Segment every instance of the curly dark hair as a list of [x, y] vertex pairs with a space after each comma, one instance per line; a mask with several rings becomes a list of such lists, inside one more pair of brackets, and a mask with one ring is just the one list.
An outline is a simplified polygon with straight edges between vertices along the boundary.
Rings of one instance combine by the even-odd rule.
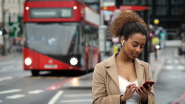
[[140, 16], [133, 12], [122, 11], [109, 27], [109, 32], [110, 32], [112, 36], [116, 37], [121, 36], [123, 35], [125, 39], [125, 40], [129, 40], [128, 39], [132, 34], [137, 33], [141, 33], [141, 34], [146, 36], [147, 38], [147, 26], [146, 24]]

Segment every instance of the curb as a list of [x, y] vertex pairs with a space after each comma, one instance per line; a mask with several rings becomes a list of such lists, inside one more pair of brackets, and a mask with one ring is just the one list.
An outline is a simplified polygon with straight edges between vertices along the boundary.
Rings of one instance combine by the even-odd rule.
[[163, 59], [161, 64], [158, 70], [156, 71], [155, 72], [153, 78], [154, 82], [157, 83], [160, 73], [162, 69], [163, 65], [165, 61], [165, 59]]

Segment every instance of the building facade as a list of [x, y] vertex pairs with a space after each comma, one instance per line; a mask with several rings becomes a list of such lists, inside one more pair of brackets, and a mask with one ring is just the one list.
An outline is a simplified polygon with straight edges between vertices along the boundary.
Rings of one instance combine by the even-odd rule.
[[17, 16], [15, 17], [20, 16], [24, 15], [23, 14], [23, 4], [25, 0], [4, 0], [4, 2], [3, 4], [3, 0], [0, 0], [0, 28], [1, 28], [3, 20], [3, 6], [4, 8], [4, 21], [5, 25], [4, 23], [6, 31], [8, 31], [8, 26], [9, 16]]
[[[159, 20], [159, 24], [157, 25], [161, 26], [167, 31], [168, 35], [172, 35], [170, 36], [175, 37], [177, 34], [177, 30], [183, 22], [184, 24], [185, 22], [185, 0], [117, 0], [118, 3], [122, 5], [135, 5], [146, 6], [150, 8], [150, 24], [154, 25], [154, 19], [158, 19]], [[104, 0], [105, 3], [111, 3], [115, 5], [116, 0]], [[107, 4], [106, 6], [108, 6]], [[110, 6], [112, 6], [111, 4]]]

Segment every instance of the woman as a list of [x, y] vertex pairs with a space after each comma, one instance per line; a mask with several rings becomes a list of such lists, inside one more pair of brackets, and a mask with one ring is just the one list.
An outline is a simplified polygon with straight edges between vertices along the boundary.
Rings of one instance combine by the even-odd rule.
[[110, 32], [116, 37], [120, 36], [120, 41], [122, 45], [121, 51], [120, 52], [115, 54], [111, 57], [105, 61], [102, 62], [96, 65], [95, 68], [93, 76], [92, 88], [93, 100], [93, 104], [155, 104], [155, 97], [152, 86], [148, 85], [149, 89], [147, 90], [142, 86], [145, 81], [152, 81], [152, 76], [150, 66], [149, 64], [138, 59], [137, 60], [137, 56], [141, 53], [144, 46], [146, 42], [147, 32], [147, 27], [143, 20], [137, 15], [133, 12], [128, 12], [123, 11], [119, 15], [114, 21], [110, 27]]

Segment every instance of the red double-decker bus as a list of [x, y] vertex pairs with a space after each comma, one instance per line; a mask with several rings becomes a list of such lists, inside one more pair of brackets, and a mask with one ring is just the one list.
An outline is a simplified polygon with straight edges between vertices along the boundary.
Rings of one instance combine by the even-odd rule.
[[95, 64], [97, 64], [100, 60], [100, 53], [98, 47], [98, 27], [100, 23], [100, 16], [99, 12], [98, 12], [79, 0], [27, 0], [24, 4], [24, 30], [25, 38], [23, 61], [24, 59], [24, 70], [30, 70], [33, 76], [38, 75], [40, 71], [44, 71], [49, 70], [47, 71], [66, 70], [78, 70], [87, 72], [94, 68]]

